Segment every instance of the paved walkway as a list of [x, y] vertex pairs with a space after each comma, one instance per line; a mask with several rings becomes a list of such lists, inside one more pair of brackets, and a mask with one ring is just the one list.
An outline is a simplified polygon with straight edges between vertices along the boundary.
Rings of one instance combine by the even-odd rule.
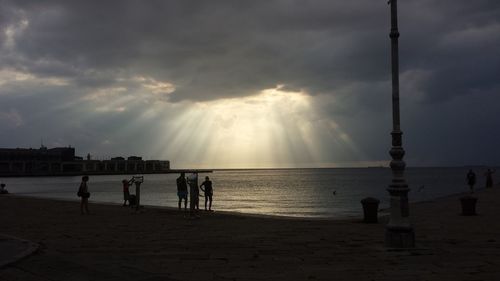
[[0, 235], [0, 269], [8, 265], [16, 262], [34, 253], [40, 247], [36, 244], [26, 240], [20, 239], [10, 236]]

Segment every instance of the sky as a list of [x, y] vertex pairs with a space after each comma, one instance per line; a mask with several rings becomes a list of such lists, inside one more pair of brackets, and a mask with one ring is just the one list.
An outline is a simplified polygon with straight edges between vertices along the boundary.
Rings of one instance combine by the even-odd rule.
[[[356, 167], [386, 165], [390, 159], [392, 120], [390, 60], [390, 13], [387, 1], [289, 0], [244, 1], [227, 0], [197, 1], [193, 0], [143, 1], [0, 0], [0, 147], [73, 146], [80, 157], [90, 153], [94, 159], [136, 155], [148, 159], [170, 160], [172, 168]], [[500, 165], [500, 0], [406, 0], [399, 1], [401, 126], [407, 166], [427, 166]]]

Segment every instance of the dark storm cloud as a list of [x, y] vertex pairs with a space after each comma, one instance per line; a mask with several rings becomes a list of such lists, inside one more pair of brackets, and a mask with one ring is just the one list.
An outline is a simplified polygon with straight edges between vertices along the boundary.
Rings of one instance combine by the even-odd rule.
[[423, 93], [425, 102], [442, 102], [461, 95], [477, 93], [483, 91], [500, 90], [500, 85], [495, 77], [500, 77], [500, 55], [496, 48], [500, 43], [500, 3], [496, 1], [411, 1], [407, 9], [402, 9], [401, 17], [404, 21], [402, 25], [403, 33], [402, 61], [402, 71], [418, 69], [429, 74], [417, 84], [416, 88]]
[[[171, 96], [171, 102], [185, 99], [204, 100], [222, 97], [247, 95], [281, 84], [293, 89], [306, 89], [310, 94], [331, 93], [351, 83], [387, 81], [388, 59], [387, 45], [388, 13], [387, 7], [376, 1], [227, 1], [182, 1], [4, 1], [1, 9], [10, 15], [1, 22], [2, 26], [14, 25], [25, 17], [30, 25], [16, 36], [16, 49], [3, 59], [3, 63], [24, 68], [37, 75], [68, 76], [74, 78], [80, 86], [98, 86], [115, 83], [115, 77], [101, 73], [122, 72], [148, 76], [173, 83], [177, 89]], [[401, 3], [402, 55], [402, 71], [416, 69], [430, 73], [427, 77], [417, 85], [417, 90], [425, 92], [425, 101], [442, 100], [474, 90], [490, 89], [498, 86], [492, 77], [499, 75], [499, 56], [495, 48], [500, 42], [498, 31], [500, 8], [498, 1], [450, 1], [407, 1]], [[481, 54], [476, 46], [488, 44], [480, 48]]]
[[29, 26], [16, 38], [16, 50], [6, 60], [14, 66], [23, 59], [23, 67], [38, 75], [72, 76], [78, 81], [86, 71], [127, 71], [140, 75], [152, 76], [159, 80], [172, 82], [178, 90], [172, 94], [172, 100], [191, 99], [200, 100], [252, 94], [280, 83], [298, 89], [309, 89], [312, 93], [330, 91], [340, 82], [358, 79], [380, 79], [381, 73], [374, 66], [383, 60], [383, 45], [364, 48], [368, 43], [374, 39], [385, 23], [385, 7], [366, 0], [364, 9], [358, 9], [358, 5], [341, 2], [335, 4], [330, 1], [269, 1], [257, 3], [237, 3], [233, 1], [204, 2], [182, 1], [123, 1], [75, 2], [71, 1], [21, 2], [3, 4], [22, 11], [18, 21], [24, 16], [29, 22]]
[[[204, 101], [253, 95], [262, 90], [282, 85], [284, 90], [303, 90], [314, 97], [314, 106], [336, 122], [368, 156], [369, 160], [386, 159], [385, 150], [380, 149], [390, 128], [390, 77], [389, 8], [384, 0], [322, 1], [236, 1], [232, 0], [204, 1], [181, 0], [175, 1], [56, 1], [0, 0], [0, 102], [8, 111], [0, 116], [14, 134], [20, 124], [27, 127], [23, 132], [36, 131], [43, 119], [32, 115], [39, 108], [58, 108], [53, 115], [47, 114], [44, 122], [56, 123], [75, 118], [71, 104], [80, 110], [78, 101], [91, 93], [124, 88], [127, 92], [112, 97], [128, 98], [144, 90], [143, 80], [170, 83], [176, 88], [174, 92], [157, 96], [160, 100], [179, 104], [187, 100]], [[408, 124], [411, 138], [408, 149], [416, 151], [413, 155], [423, 155], [427, 147], [446, 147], [446, 141], [426, 139], [430, 132], [443, 138], [444, 132], [459, 138], [456, 132], [470, 131], [493, 141], [500, 141], [500, 135], [485, 130], [477, 132], [479, 126], [494, 127], [500, 124], [491, 117], [499, 100], [500, 82], [500, 2], [496, 0], [440, 0], [399, 0], [400, 22], [401, 88], [403, 115], [403, 125]], [[109, 112], [98, 116], [103, 120], [86, 128], [102, 139], [120, 121], [126, 123], [136, 118], [141, 111], [137, 108], [123, 113]], [[454, 122], [451, 103], [457, 109], [488, 118]], [[12, 78], [17, 73], [29, 74], [36, 78], [30, 80], [2, 81], [2, 75]], [[470, 109], [468, 99], [479, 97], [489, 101]], [[447, 159], [457, 160], [461, 157], [436, 157], [433, 163], [445, 163]], [[53, 135], [61, 135], [68, 126], [54, 131]], [[463, 162], [475, 158], [470, 150]], [[436, 127], [429, 127], [437, 118]], [[90, 143], [91, 137], [81, 136]], [[492, 153], [490, 161], [499, 154]], [[112, 102], [109, 97], [102, 101]]]

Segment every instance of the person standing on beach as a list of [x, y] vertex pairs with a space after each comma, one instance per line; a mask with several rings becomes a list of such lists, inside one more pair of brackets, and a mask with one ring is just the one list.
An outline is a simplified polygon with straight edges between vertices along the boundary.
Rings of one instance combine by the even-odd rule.
[[181, 173], [179, 177], [178, 177], [176, 181], [177, 187], [177, 194], [179, 199], [178, 204], [178, 209], [181, 210], [181, 205], [183, 199], [184, 201], [184, 211], [187, 211], [187, 201], [188, 191], [187, 184], [185, 176], [185, 173]]
[[470, 169], [468, 173], [467, 174], [466, 178], [467, 180], [467, 184], [469, 185], [471, 193], [474, 193], [474, 186], [476, 182], [476, 174]]
[[87, 176], [83, 176], [82, 179], [79, 189], [78, 194], [79, 197], [81, 197], [81, 202], [80, 206], [81, 214], [83, 215], [86, 214], [84, 213], [89, 214], [88, 205], [88, 198], [90, 197], [90, 193], [88, 191], [88, 187], [87, 183], [89, 179], [89, 177]]
[[123, 179], [122, 182], [123, 188], [124, 202], [122, 206], [126, 206], [127, 201], [130, 206], [130, 196], [129, 187], [131, 183], [133, 183], [134, 180], [132, 179], [129, 181], [125, 179]]
[[0, 186], [0, 194], [8, 194], [7, 188], [6, 190], [5, 187], [6, 185], [3, 183], [1, 183]]
[[490, 169], [489, 168], [485, 174], [486, 178], [486, 188], [492, 188], [493, 186], [493, 181], [492, 174], [496, 171], [493, 171]]
[[190, 216], [193, 217], [199, 217], [197, 216], [197, 212], [199, 209], [199, 196], [198, 181], [198, 177], [196, 173], [193, 173], [192, 175], [188, 177], [188, 183], [190, 187], [189, 194], [190, 192]]
[[207, 200], [209, 203], [209, 207], [208, 211], [213, 211], [211, 210], [212, 202], [213, 191], [212, 182], [207, 175], [205, 178], [205, 181], [200, 185], [200, 189], [204, 192], [205, 202], [205, 211], [207, 211]]

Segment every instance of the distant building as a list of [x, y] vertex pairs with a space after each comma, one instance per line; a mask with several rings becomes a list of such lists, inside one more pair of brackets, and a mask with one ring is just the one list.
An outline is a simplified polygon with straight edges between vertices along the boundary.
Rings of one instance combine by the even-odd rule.
[[83, 160], [83, 157], [75, 156], [75, 149], [71, 147], [60, 147], [48, 149], [43, 146], [39, 149], [25, 148], [0, 148], [0, 176], [59, 175], [88, 174], [125, 174], [148, 173], [161, 173], [170, 171], [170, 161], [152, 160], [143, 161], [142, 157], [132, 156], [128, 157], [126, 161], [124, 157], [115, 157], [108, 160], [92, 160], [89, 153], [87, 156], [87, 160]]

